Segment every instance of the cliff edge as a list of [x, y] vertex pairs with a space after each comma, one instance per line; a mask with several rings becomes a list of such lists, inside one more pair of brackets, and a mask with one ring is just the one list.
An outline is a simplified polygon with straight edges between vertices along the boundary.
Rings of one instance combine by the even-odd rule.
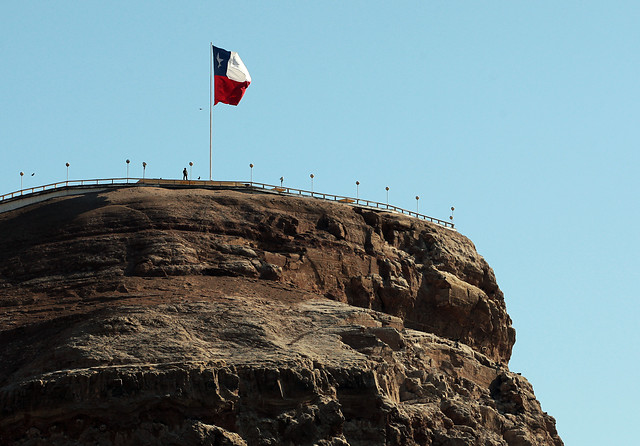
[[542, 411], [529, 383], [506, 367], [516, 336], [493, 272], [468, 239], [452, 230], [406, 216], [326, 201], [246, 190], [173, 189], [135, 186], [50, 200], [0, 215], [0, 444], [118, 445], [137, 444], [292, 445], [561, 445], [553, 418]]

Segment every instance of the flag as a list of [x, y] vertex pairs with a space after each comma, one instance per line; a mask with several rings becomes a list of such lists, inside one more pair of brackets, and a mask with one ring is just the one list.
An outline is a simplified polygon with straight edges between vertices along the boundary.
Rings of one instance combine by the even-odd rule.
[[214, 78], [214, 96], [215, 100], [214, 105], [220, 102], [231, 105], [237, 105], [243, 97], [246, 89], [251, 84], [251, 78], [249, 72], [237, 53], [228, 51], [212, 46], [213, 54]]

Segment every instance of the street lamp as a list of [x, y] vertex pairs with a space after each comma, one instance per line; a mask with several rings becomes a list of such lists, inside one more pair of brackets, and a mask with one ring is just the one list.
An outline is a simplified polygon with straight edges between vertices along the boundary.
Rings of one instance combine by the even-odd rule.
[[20, 192], [22, 196], [23, 183], [23, 180], [24, 172], [20, 171]]
[[249, 164], [250, 170], [250, 183], [253, 183], [253, 168], [255, 166], [251, 163]]
[[127, 182], [128, 184], [129, 174], [129, 166], [130, 160], [128, 159], [126, 159], [126, 174]]
[[453, 222], [454, 217], [453, 214], [455, 209], [452, 205], [451, 210], [450, 220]]
[[355, 182], [356, 186], [356, 195], [358, 201], [359, 199], [359, 188], [360, 182], [358, 181]]
[[143, 169], [143, 179], [145, 179], [145, 174], [147, 163], [145, 162], [142, 163]]
[[387, 187], [389, 186], [385, 187], [386, 193], [386, 202], [388, 208], [389, 202], [389, 187]]
[[193, 162], [189, 162], [190, 171], [189, 176], [190, 180], [191, 179], [193, 178], [192, 174], [192, 170]]
[[311, 191], [313, 195], [314, 187], [313, 181], [314, 179], [314, 174], [312, 174], [314, 173], [310, 174], [311, 184]]
[[419, 198], [421, 197], [417, 196], [415, 197], [416, 201], [416, 213], [419, 213]]
[[281, 187], [283, 186], [283, 181], [284, 179], [281, 175], [280, 179]]
[[68, 186], [69, 173], [69, 169], [70, 165], [68, 161], [65, 165], [66, 165], [66, 180]]

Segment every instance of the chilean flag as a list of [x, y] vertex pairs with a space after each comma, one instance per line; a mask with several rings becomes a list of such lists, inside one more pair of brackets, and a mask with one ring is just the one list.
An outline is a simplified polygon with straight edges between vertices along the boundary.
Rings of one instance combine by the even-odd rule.
[[251, 84], [251, 78], [249, 72], [237, 53], [228, 51], [212, 46], [213, 55], [214, 77], [214, 99], [215, 97], [214, 105], [220, 102], [231, 105], [237, 105], [243, 97], [246, 89]]

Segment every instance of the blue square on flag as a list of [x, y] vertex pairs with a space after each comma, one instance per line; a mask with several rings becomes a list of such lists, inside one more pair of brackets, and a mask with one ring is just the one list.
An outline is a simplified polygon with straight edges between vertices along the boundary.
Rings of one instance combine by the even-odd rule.
[[214, 75], [221, 76], [225, 76], [226, 78], [227, 68], [231, 54], [231, 52], [220, 48], [214, 47]]

